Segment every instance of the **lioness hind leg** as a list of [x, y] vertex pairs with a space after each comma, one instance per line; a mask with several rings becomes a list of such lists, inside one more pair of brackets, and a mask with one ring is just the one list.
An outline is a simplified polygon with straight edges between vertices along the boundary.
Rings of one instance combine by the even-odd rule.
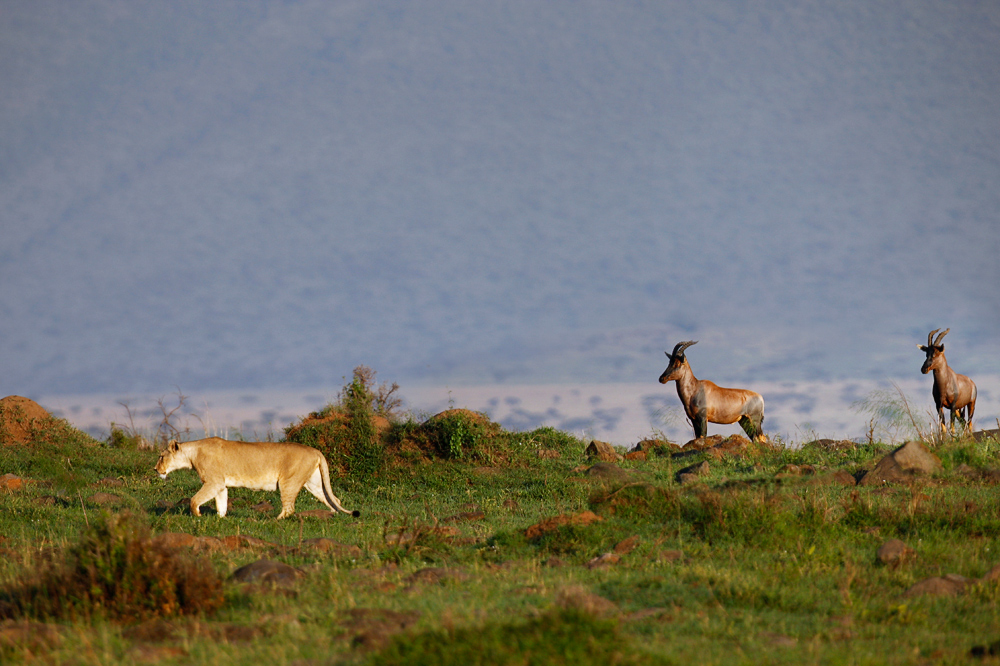
[[306, 482], [303, 487], [309, 491], [312, 495], [331, 511], [336, 513], [336, 508], [329, 503], [325, 496], [320, 468], [317, 468]]
[[361, 514], [358, 510], [350, 511], [344, 508], [339, 500], [332, 492], [325, 490], [322, 468], [317, 468], [311, 476], [304, 486], [308, 491], [333, 512], [340, 512], [357, 517]]
[[281, 519], [290, 516], [295, 513], [295, 505], [296, 499], [301, 489], [301, 485], [293, 489], [290, 485], [286, 486], [279, 481], [279, 487], [281, 499], [282, 510], [276, 518]]

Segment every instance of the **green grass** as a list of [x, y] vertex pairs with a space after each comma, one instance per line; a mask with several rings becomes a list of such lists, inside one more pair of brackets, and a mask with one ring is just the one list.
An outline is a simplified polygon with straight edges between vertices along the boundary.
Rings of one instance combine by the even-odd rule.
[[[431, 431], [401, 420], [396, 442], [421, 432], [439, 455], [376, 455], [377, 470], [369, 476], [352, 471], [333, 479], [334, 490], [348, 509], [359, 508], [363, 516], [276, 521], [278, 495], [272, 492], [231, 489], [229, 515], [191, 517], [181, 501], [201, 487], [194, 471], [177, 471], [164, 482], [152, 470], [157, 454], [62, 437], [27, 446], [0, 447], [0, 470], [35, 480], [20, 491], [0, 492], [0, 587], [9, 591], [57, 554], [77, 548], [101, 521], [102, 509], [88, 499], [98, 491], [112, 493], [155, 534], [171, 531], [218, 537], [241, 534], [262, 539], [283, 548], [224, 550], [204, 553], [221, 577], [258, 558], [278, 559], [306, 572], [293, 589], [273, 591], [226, 582], [222, 607], [216, 612], [159, 625], [103, 617], [51, 620], [59, 638], [23, 644], [0, 638], [0, 657], [5, 663], [126, 664], [154, 655], [163, 663], [393, 664], [397, 663], [864, 664], [968, 663], [971, 648], [1000, 640], [1000, 587], [997, 582], [975, 584], [959, 597], [903, 597], [905, 591], [920, 579], [952, 573], [978, 579], [1000, 561], [1000, 506], [995, 485], [962, 471], [1000, 467], [1000, 443], [947, 442], [936, 449], [946, 469], [936, 477], [880, 488], [812, 484], [811, 477], [776, 477], [789, 463], [854, 473], [871, 466], [890, 449], [877, 443], [841, 453], [803, 447], [766, 452], [752, 458], [659, 457], [621, 465], [633, 474], [629, 483], [603, 484], [579, 473], [585, 443], [548, 428], [530, 433], [493, 432], [473, 422], [440, 424]], [[591, 510], [602, 519], [588, 526], [568, 525], [529, 540], [524, 530], [548, 518]], [[917, 551], [916, 558], [896, 568], [876, 564], [875, 551], [888, 538], [900, 538]], [[360, 554], [337, 555], [296, 549], [302, 539], [325, 537], [360, 548]], [[695, 485], [677, 485], [676, 470], [707, 458], [712, 472]], [[638, 539], [616, 564], [589, 569], [586, 564], [632, 536]], [[308, 493], [300, 493], [297, 511], [322, 508]], [[412, 578], [428, 566], [445, 571], [439, 579]], [[390, 632], [396, 616], [409, 618], [401, 634]], [[448, 518], [477, 511], [481, 519], [447, 522]], [[538, 449], [559, 450], [560, 459], [540, 459]], [[276, 508], [263, 514], [253, 507], [266, 499]], [[352, 614], [374, 613], [375, 620], [357, 621]], [[122, 485], [99, 485], [109, 477]]]

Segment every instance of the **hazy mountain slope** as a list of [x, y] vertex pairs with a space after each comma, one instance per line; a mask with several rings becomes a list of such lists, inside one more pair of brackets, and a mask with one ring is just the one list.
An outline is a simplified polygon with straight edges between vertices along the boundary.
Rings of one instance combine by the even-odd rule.
[[698, 360], [736, 375], [808, 378], [912, 372], [920, 360], [912, 346], [932, 327], [953, 326], [954, 364], [997, 372], [1000, 178], [1000, 10], [989, 4], [919, 1], [899, 7], [863, 2], [791, 2], [763, 11], [720, 2], [642, 3], [289, 2], [133, 4], [11, 2], [0, 13], [0, 55], [7, 64], [0, 113], [0, 332], [3, 393], [336, 384], [357, 362], [373, 365], [386, 377], [434, 381], [638, 380], [661, 371], [662, 351], [682, 336], [699, 337]]

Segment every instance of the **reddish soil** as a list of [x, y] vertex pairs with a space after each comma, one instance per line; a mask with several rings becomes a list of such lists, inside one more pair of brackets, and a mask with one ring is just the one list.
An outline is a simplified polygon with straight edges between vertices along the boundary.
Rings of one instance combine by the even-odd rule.
[[27, 444], [31, 439], [32, 430], [43, 426], [45, 422], [52, 418], [48, 412], [34, 401], [21, 396], [13, 395], [0, 399], [0, 444]]

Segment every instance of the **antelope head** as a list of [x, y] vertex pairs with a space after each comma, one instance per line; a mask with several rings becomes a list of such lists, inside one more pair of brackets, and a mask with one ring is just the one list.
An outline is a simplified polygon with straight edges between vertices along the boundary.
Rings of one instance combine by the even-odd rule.
[[921, 368], [923, 374], [947, 365], [944, 356], [944, 348], [942, 341], [945, 336], [950, 330], [950, 327], [939, 334], [935, 341], [934, 336], [940, 329], [935, 329], [929, 333], [928, 338], [927, 345], [923, 345], [917, 344], [918, 348], [926, 354], [926, 358]]
[[669, 364], [659, 378], [660, 384], [665, 384], [672, 380], [675, 380], [684, 375], [684, 368], [688, 368], [687, 372], [691, 372], [684, 353], [687, 348], [697, 343], [697, 341], [687, 341], [678, 343], [671, 353], [664, 352], [670, 359]]

